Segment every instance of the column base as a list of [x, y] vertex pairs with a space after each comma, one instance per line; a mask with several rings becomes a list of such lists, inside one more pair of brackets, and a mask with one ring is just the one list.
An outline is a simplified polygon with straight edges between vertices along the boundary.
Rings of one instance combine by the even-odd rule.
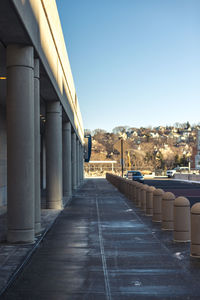
[[175, 231], [174, 229], [173, 234], [173, 240], [176, 242], [189, 242], [190, 240], [190, 232], [186, 232], [182, 231], [183, 232], [179, 231]]
[[33, 229], [31, 230], [8, 230], [7, 235], [7, 240], [9, 243], [22, 244], [27, 244], [34, 243], [34, 235], [35, 233]]
[[162, 230], [174, 230], [174, 226], [173, 221], [162, 221]]
[[62, 210], [63, 209], [63, 205], [62, 200], [56, 200], [58, 201], [54, 201], [48, 202], [46, 203], [46, 207], [47, 209], [51, 209]]

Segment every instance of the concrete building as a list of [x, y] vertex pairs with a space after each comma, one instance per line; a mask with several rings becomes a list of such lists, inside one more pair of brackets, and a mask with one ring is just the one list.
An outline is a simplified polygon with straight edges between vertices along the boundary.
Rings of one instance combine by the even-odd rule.
[[0, 206], [7, 205], [7, 222], [8, 226], [7, 237], [8, 242], [14, 243], [21, 242], [26, 243], [34, 241], [34, 236], [41, 232], [41, 194], [45, 196], [43, 205], [50, 209], [61, 209], [72, 195], [72, 191], [79, 187], [83, 179], [83, 152], [84, 134], [81, 115], [75, 89], [69, 61], [55, 0], [0, 0], [0, 7]]

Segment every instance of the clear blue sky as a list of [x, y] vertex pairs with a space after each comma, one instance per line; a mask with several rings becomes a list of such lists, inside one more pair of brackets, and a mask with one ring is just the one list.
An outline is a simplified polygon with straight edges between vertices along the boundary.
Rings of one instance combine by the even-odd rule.
[[56, 0], [66, 43], [68, 53], [85, 128], [92, 129], [100, 128], [110, 131], [116, 126], [125, 125], [132, 127], [167, 125], [172, 125], [176, 122], [185, 122], [196, 123], [200, 122], [200, 0], [60, 0]]

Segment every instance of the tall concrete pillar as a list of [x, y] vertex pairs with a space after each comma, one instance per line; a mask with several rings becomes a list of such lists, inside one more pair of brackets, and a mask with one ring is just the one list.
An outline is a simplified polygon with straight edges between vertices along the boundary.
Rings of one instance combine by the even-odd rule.
[[82, 185], [83, 177], [83, 150], [81, 142], [80, 144], [80, 182]]
[[71, 156], [71, 126], [70, 122], [65, 122], [63, 125], [63, 195], [66, 202], [72, 195], [72, 175]]
[[77, 163], [76, 167], [77, 167], [76, 177], [77, 183], [77, 187], [79, 187], [80, 183], [80, 175], [79, 171], [80, 167], [80, 160], [79, 145], [79, 140], [77, 137], [76, 142], [76, 151], [77, 159]]
[[40, 178], [41, 182], [41, 193], [43, 193], [46, 188], [46, 147], [45, 134], [43, 135], [41, 135], [41, 159], [40, 157], [41, 164], [40, 169], [41, 167], [41, 174]]
[[79, 183], [81, 186], [81, 145], [80, 141], [78, 146], [79, 150], [78, 148], [79, 153]]
[[46, 119], [46, 204], [47, 208], [52, 209], [63, 209], [62, 199], [63, 195], [62, 180], [62, 124], [62, 108], [60, 102], [50, 102], [47, 104]]
[[72, 133], [72, 145], [71, 143], [72, 149], [72, 153], [71, 151], [72, 157], [72, 161], [71, 159], [72, 163], [72, 187], [73, 191], [76, 190], [77, 186], [77, 174], [76, 176], [77, 170], [77, 163], [76, 146], [76, 133]]
[[84, 180], [84, 144], [82, 147], [82, 180]]
[[35, 221], [34, 212], [34, 70], [33, 47], [18, 45], [9, 45], [7, 48], [7, 173], [7, 190], [8, 201], [7, 224], [8, 228], [7, 235], [7, 241], [14, 243], [21, 242], [26, 243], [34, 241], [34, 225]]
[[39, 70], [39, 59], [35, 59], [34, 62], [34, 156], [35, 172], [34, 176], [35, 184], [35, 234], [36, 234], [40, 233], [41, 229], [41, 200], [40, 179], [40, 91]]
[[82, 180], [84, 180], [84, 144], [82, 147]]

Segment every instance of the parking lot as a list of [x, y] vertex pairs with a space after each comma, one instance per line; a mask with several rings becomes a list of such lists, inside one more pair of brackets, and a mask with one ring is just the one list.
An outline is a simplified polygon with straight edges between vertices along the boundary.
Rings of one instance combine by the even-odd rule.
[[199, 202], [200, 200], [200, 182], [199, 184], [179, 181], [177, 180], [165, 178], [158, 178], [154, 179], [146, 179], [144, 183], [150, 185], [157, 187], [155, 188], [160, 188], [164, 190], [166, 192], [170, 192], [174, 193], [176, 197], [181, 196], [187, 197], [189, 199], [191, 206], [197, 202]]

